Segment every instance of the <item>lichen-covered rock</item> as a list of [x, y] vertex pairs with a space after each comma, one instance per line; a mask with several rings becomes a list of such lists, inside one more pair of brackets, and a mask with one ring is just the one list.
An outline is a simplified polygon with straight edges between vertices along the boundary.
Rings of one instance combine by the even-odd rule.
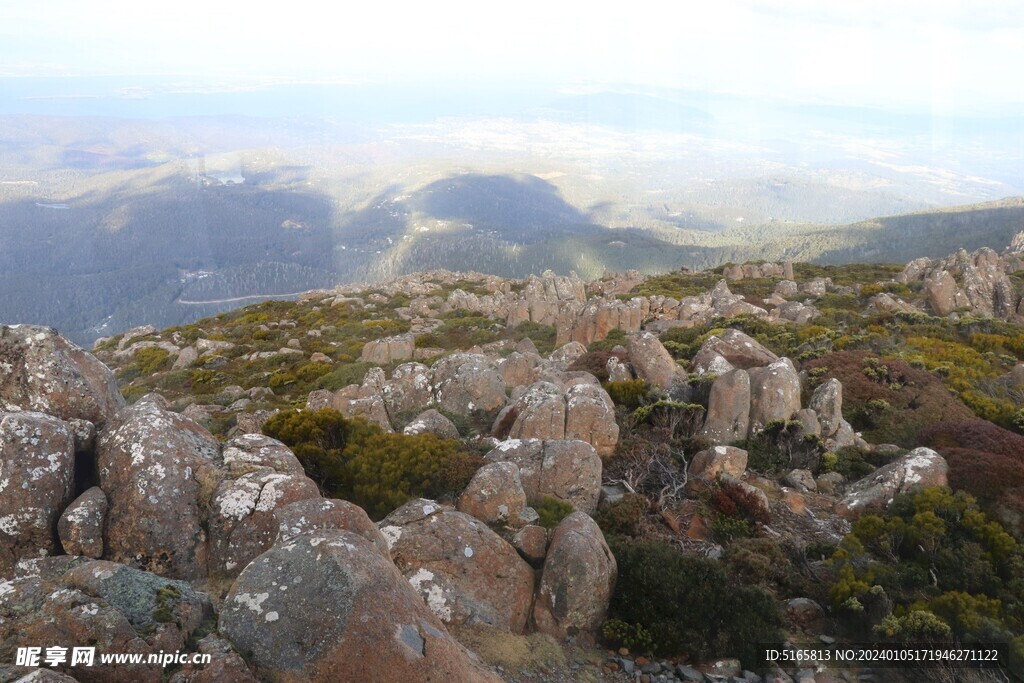
[[504, 383], [508, 386], [526, 386], [532, 384], [536, 378], [536, 368], [540, 360], [535, 352], [526, 354], [515, 351], [502, 361], [499, 367]]
[[112, 419], [97, 443], [100, 487], [107, 493], [110, 505], [107, 524], [106, 558], [174, 578], [196, 579], [205, 576], [207, 571], [208, 546], [203, 513], [221, 477], [219, 445], [207, 430], [180, 415], [164, 410], [156, 400], [144, 398]]
[[286, 542], [297, 536], [314, 531], [329, 529], [337, 529], [351, 532], [366, 538], [386, 557], [390, 559], [389, 548], [385, 538], [363, 509], [347, 500], [311, 498], [288, 504], [277, 509], [275, 515], [279, 525], [276, 543]]
[[550, 360], [556, 363], [566, 366], [570, 365], [580, 357], [587, 353], [587, 348], [581, 343], [577, 341], [571, 341], [561, 346], [550, 354]]
[[366, 343], [363, 347], [360, 360], [378, 365], [388, 365], [396, 361], [412, 359], [415, 348], [414, 335], [406, 334], [374, 340]]
[[708, 408], [701, 434], [711, 442], [717, 444], [728, 444], [746, 438], [749, 431], [751, 390], [749, 374], [744, 370], [733, 370], [716, 378], [712, 384], [709, 395]]
[[[188, 639], [213, 612], [209, 597], [182, 581], [174, 581], [116, 563], [61, 556], [34, 561], [12, 580], [0, 583], [0, 642], [7, 647], [95, 647], [98, 653], [142, 654], [144, 660], [150, 654], [183, 650]], [[117, 683], [126, 680], [154, 683], [161, 681], [165, 671], [160, 664], [143, 663], [63, 669], [77, 675], [87, 670], [89, 681]]]
[[513, 547], [481, 522], [468, 515], [420, 499], [411, 502], [383, 520], [380, 525], [389, 545], [394, 562], [431, 609], [444, 622], [450, 624], [484, 624], [518, 633], [524, 632], [530, 613], [534, 584], [534, 572]]
[[0, 410], [13, 411], [37, 411], [65, 419], [76, 418], [86, 420], [101, 427], [125, 404], [109, 369], [93, 356], [62, 337], [52, 328], [28, 325], [0, 325]]
[[527, 515], [527, 498], [520, 479], [518, 466], [508, 462], [494, 462], [484, 466], [477, 471], [458, 500], [457, 509], [487, 524], [507, 524], [514, 527], [521, 526], [537, 515]]
[[692, 362], [694, 372], [701, 374], [723, 374], [734, 368], [745, 369], [767, 366], [779, 359], [776, 355], [745, 333], [731, 328], [724, 331], [721, 336], [712, 336], [707, 339], [695, 355]]
[[61, 515], [57, 526], [59, 538], [64, 551], [67, 555], [77, 555], [97, 559], [102, 557], [104, 547], [103, 536], [108, 508], [107, 497], [99, 487], [92, 487], [80, 495]]
[[548, 538], [548, 530], [541, 526], [533, 525], [527, 525], [515, 533], [512, 539], [512, 543], [522, 558], [535, 568], [541, 568], [547, 552]]
[[799, 376], [792, 362], [787, 358], [780, 358], [766, 367], [748, 369], [751, 389], [750, 434], [756, 434], [772, 421], [778, 420], [789, 421], [801, 408], [801, 385]]
[[[500, 438], [525, 439], [565, 439], [566, 415], [566, 407], [562, 389], [553, 383], [540, 381], [532, 385], [515, 401], [499, 414], [495, 421], [493, 433]], [[503, 427], [514, 417], [506, 432]]]
[[869, 512], [879, 512], [885, 509], [897, 495], [918, 488], [948, 485], [947, 475], [948, 467], [944, 458], [930, 448], [920, 447], [848, 486], [843, 498], [836, 506], [837, 513], [850, 519]]
[[565, 393], [566, 409], [565, 438], [581, 440], [591, 444], [600, 456], [609, 456], [613, 453], [618, 442], [619, 428], [614, 412], [614, 404], [606, 390], [598, 384], [581, 383], [570, 386]]
[[587, 514], [574, 512], [562, 520], [554, 532], [549, 546], [533, 613], [538, 630], [557, 638], [575, 637], [585, 642], [592, 640], [605, 619], [617, 576], [617, 565], [600, 529]]
[[723, 475], [735, 477], [741, 477], [746, 469], [749, 454], [744, 450], [730, 446], [717, 446], [698, 452], [689, 462], [688, 473], [689, 477], [697, 477], [708, 480], [713, 480]]
[[389, 415], [394, 416], [421, 409], [433, 402], [433, 394], [432, 373], [429, 367], [421, 363], [403, 363], [394, 369], [390, 379], [383, 384], [381, 392]]
[[579, 440], [567, 440], [511, 439], [501, 443], [484, 457], [489, 462], [511, 462], [519, 467], [521, 481], [528, 500], [535, 500], [546, 496], [569, 502], [577, 510], [593, 513], [596, 509], [600, 495], [602, 460], [591, 445]]
[[348, 531], [324, 530], [301, 535], [274, 547], [249, 564], [234, 583], [222, 606], [218, 630], [246, 656], [261, 680], [285, 683], [304, 681], [315, 682], [399, 680], [410, 683], [433, 681], [498, 682], [498, 677], [482, 669], [446, 631], [405, 577], [364, 538]]
[[215, 634], [210, 634], [199, 640], [197, 646], [197, 652], [210, 656], [210, 662], [205, 664], [186, 663], [170, 677], [169, 683], [257, 683], [257, 679], [247, 667], [243, 659], [227, 640]]
[[272, 546], [278, 535], [279, 525], [275, 512], [279, 508], [298, 501], [321, 498], [316, 484], [304, 474], [297, 460], [283, 444], [263, 435], [250, 434], [232, 440], [225, 445], [224, 455], [227, 477], [216, 487], [210, 507], [208, 526], [210, 538], [209, 569], [210, 574], [234, 576], [253, 559]]
[[460, 435], [455, 425], [452, 421], [435, 409], [429, 409], [420, 414], [403, 429], [403, 433], [407, 435], [415, 435], [427, 433], [431, 433], [446, 439], [459, 439]]
[[71, 499], [74, 480], [74, 441], [67, 424], [62, 420], [37, 412], [0, 413], [0, 577], [9, 576], [19, 559], [51, 554], [56, 550], [55, 531], [58, 518]]
[[505, 385], [501, 376], [485, 356], [478, 354], [457, 353], [440, 359], [433, 365], [435, 397], [442, 408], [456, 414], [467, 415], [475, 411], [492, 412], [501, 409], [506, 403]]
[[681, 380], [682, 370], [662, 344], [656, 335], [646, 332], [628, 336], [629, 356], [637, 376], [656, 388], [668, 390]]

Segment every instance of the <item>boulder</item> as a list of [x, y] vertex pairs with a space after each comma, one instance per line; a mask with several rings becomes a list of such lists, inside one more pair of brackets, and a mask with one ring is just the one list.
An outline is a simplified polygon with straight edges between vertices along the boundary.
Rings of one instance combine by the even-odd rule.
[[591, 445], [579, 440], [567, 440], [511, 439], [503, 442], [485, 456], [486, 462], [511, 462], [519, 467], [521, 481], [528, 500], [533, 501], [546, 496], [569, 502], [576, 509], [589, 514], [595, 512], [600, 495], [602, 460]]
[[850, 485], [843, 498], [836, 506], [837, 512], [844, 517], [853, 518], [869, 512], [879, 512], [885, 509], [897, 495], [918, 488], [948, 485], [947, 475], [948, 467], [944, 458], [929, 448], [919, 447], [889, 464], [879, 468], [872, 473]]
[[701, 435], [716, 444], [728, 444], [746, 438], [749, 431], [751, 391], [749, 374], [744, 370], [733, 370], [716, 378], [712, 384], [709, 396], [707, 413]]
[[389, 548], [385, 538], [363, 509], [348, 501], [333, 499], [310, 498], [291, 503], [278, 508], [275, 513], [279, 526], [275, 543], [286, 542], [297, 536], [314, 531], [329, 529], [337, 529], [354, 533], [368, 540], [386, 557], [390, 559]]
[[629, 356], [634, 369], [638, 377], [645, 380], [654, 387], [665, 390], [672, 388], [681, 378], [682, 370], [655, 335], [647, 331], [629, 336], [628, 341]]
[[506, 404], [505, 384], [501, 376], [485, 356], [478, 354], [457, 353], [440, 359], [433, 365], [435, 398], [442, 408], [456, 414], [467, 415], [475, 411], [491, 412], [499, 410]]
[[28, 325], [0, 325], [0, 411], [37, 411], [63, 419], [77, 418], [91, 422], [101, 428], [124, 404], [124, 400], [109, 369], [93, 356], [62, 337], [52, 328]]
[[380, 525], [388, 541], [395, 564], [438, 618], [448, 624], [487, 625], [517, 633], [524, 633], [530, 613], [534, 584], [534, 572], [513, 547], [481, 522], [466, 514], [419, 499], [406, 504], [384, 519]]
[[99, 487], [92, 487], [79, 496], [60, 516], [57, 527], [59, 538], [65, 554], [76, 555], [97, 559], [102, 558], [104, 547], [103, 538], [108, 508], [107, 497]]
[[565, 438], [581, 440], [591, 444], [599, 455], [603, 457], [609, 456], [613, 453], [618, 442], [619, 430], [614, 411], [614, 404], [606, 390], [598, 384], [581, 383], [569, 387], [565, 393], [566, 409]]
[[539, 631], [560, 639], [572, 636], [584, 642], [592, 642], [605, 619], [617, 576], [617, 565], [600, 529], [589, 516], [581, 512], [575, 512], [564, 518], [553, 533], [544, 564], [541, 581], [533, 611], [534, 620]]
[[107, 523], [106, 558], [174, 578], [196, 579], [206, 575], [208, 548], [203, 512], [220, 478], [218, 443], [207, 430], [180, 415], [164, 410], [157, 400], [144, 398], [111, 420], [98, 442], [97, 457], [101, 488], [107, 493], [110, 505]]
[[[778, 360], [777, 356], [758, 342], [743, 332], [729, 328], [720, 336], [711, 336], [702, 345], [692, 360], [693, 370], [699, 374], [722, 374], [733, 368], [747, 369], [766, 366]], [[727, 365], [722, 364], [723, 359]]]
[[535, 382], [536, 368], [540, 358], [534, 354], [525, 354], [515, 351], [500, 363], [499, 367], [504, 383], [508, 386], [526, 386]]
[[537, 513], [527, 514], [527, 498], [520, 479], [518, 466], [509, 462], [494, 462], [485, 465], [477, 471], [458, 500], [457, 509], [489, 525], [498, 524], [507, 524], [514, 527], [520, 527], [526, 522], [535, 520]]
[[383, 383], [381, 392], [389, 415], [394, 416], [413, 411], [419, 411], [433, 402], [433, 394], [432, 373], [429, 367], [421, 363], [403, 363], [394, 369], [390, 380]]
[[374, 340], [366, 343], [362, 350], [360, 361], [380, 365], [388, 365], [397, 361], [412, 359], [415, 346], [414, 335], [406, 334]]
[[275, 513], [277, 509], [297, 501], [321, 498], [316, 484], [306, 476], [296, 458], [282, 443], [262, 435], [250, 434], [230, 440], [224, 447], [224, 459], [228, 473], [215, 490], [209, 512], [209, 573], [234, 577], [252, 560], [271, 547], [278, 536], [279, 524]]
[[149, 655], [184, 650], [189, 637], [212, 615], [212, 606], [208, 596], [183, 581], [174, 581], [116, 563], [63, 556], [33, 561], [17, 578], [0, 584], [0, 642], [10, 647], [67, 647], [95, 647], [98, 653], [142, 654], [143, 663], [99, 666], [98, 656], [94, 667], [65, 669], [77, 676], [88, 674], [86, 680], [101, 683], [117, 683], [130, 680], [145, 683], [160, 683], [166, 670], [161, 664], [144, 662]]
[[550, 356], [550, 360], [556, 363], [568, 366], [587, 353], [587, 348], [581, 343], [577, 341], [570, 341], [552, 352]]
[[783, 481], [785, 484], [802, 492], [813, 492], [817, 491], [817, 484], [814, 478], [813, 473], [805, 469], [793, 469], [784, 476]]
[[750, 435], [760, 432], [768, 423], [777, 420], [789, 421], [801, 408], [801, 382], [794, 366], [788, 358], [780, 358], [766, 367], [749, 369], [748, 373], [751, 387]]
[[435, 409], [429, 409], [420, 414], [403, 429], [403, 433], [409, 435], [432, 433], [442, 438], [449, 439], [459, 439], [460, 435], [454, 423]]
[[198, 641], [196, 651], [210, 656], [210, 662], [203, 664], [186, 663], [171, 676], [168, 683], [257, 683], [255, 676], [250, 672], [241, 656], [227, 640], [215, 634], [209, 634]]
[[532, 385], [517, 399], [498, 415], [491, 433], [500, 438], [525, 439], [565, 439], [566, 407], [562, 389], [553, 383], [540, 381]]
[[741, 477], [746, 469], [749, 454], [744, 450], [729, 446], [716, 446], [696, 453], [689, 463], [687, 472], [690, 477], [697, 477], [707, 480], [713, 480], [723, 475], [728, 475], [734, 477]]
[[343, 530], [322, 530], [304, 534], [274, 547], [246, 566], [223, 602], [218, 630], [245, 655], [261, 680], [280, 682], [303, 681], [317, 682], [399, 680], [411, 683], [433, 681], [485, 681], [497, 683], [500, 679], [475, 663], [468, 654], [447, 632], [406, 578], [364, 537]]
[[512, 543], [522, 558], [535, 568], [541, 568], [547, 551], [548, 531], [543, 526], [529, 525], [517, 530], [512, 539]]
[[74, 481], [74, 441], [66, 422], [51, 416], [35, 412], [0, 413], [0, 577], [9, 576], [20, 559], [52, 554], [57, 550], [55, 532], [59, 516], [72, 498]]

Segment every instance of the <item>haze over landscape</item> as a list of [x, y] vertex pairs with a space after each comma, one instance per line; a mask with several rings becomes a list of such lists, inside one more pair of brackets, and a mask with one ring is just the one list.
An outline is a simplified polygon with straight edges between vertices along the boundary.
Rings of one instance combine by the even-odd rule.
[[[0, 38], [0, 276], [0, 317], [55, 325], [82, 343], [144, 322], [166, 325], [190, 321], [248, 299], [441, 267], [519, 276], [547, 269], [593, 277], [607, 270], [665, 271], [761, 257], [843, 262], [944, 254], [953, 246], [1003, 246], [1019, 223], [1016, 202], [984, 208], [1001, 219], [965, 232], [961, 221], [906, 219], [860, 224], [876, 217], [996, 201], [1023, 194], [1024, 128], [1020, 92], [990, 65], [1022, 64], [1019, 13], [1009, 4], [968, 12], [963, 6], [914, 3], [893, 10], [871, 3], [824, 11], [809, 5], [730, 2], [688, 13], [649, 6], [600, 12], [526, 5], [511, 13], [483, 12], [467, 4], [438, 15], [416, 6], [366, 8], [333, 20], [306, 7], [240, 14], [231, 3], [158, 9], [108, 2], [103, 13], [66, 3], [44, 17], [30, 7], [8, 2]], [[378, 31], [393, 10], [407, 20]]]
[[1024, 680], [1024, 61], [1024, 6], [1019, 1], [723, 0], [710, 3], [476, 2], [277, 3], [0, 0], [0, 683], [437, 683], [1000, 683]]

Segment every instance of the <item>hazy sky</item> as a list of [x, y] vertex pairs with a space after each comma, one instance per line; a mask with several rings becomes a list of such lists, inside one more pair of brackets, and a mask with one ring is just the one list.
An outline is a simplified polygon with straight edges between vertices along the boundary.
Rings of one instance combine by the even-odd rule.
[[193, 0], [149, 4], [143, 0], [48, 0], [44, 2], [0, 0], [0, 75], [105, 74], [166, 74], [184, 78], [392, 81], [527, 83], [541, 81], [569, 84], [629, 83], [692, 88], [844, 104], [899, 105], [936, 111], [951, 109], [994, 110], [1024, 105], [1024, 4], [1017, 0], [972, 3], [935, 0], [848, 0], [837, 4], [814, 0], [704, 0], [700, 2], [618, 2], [609, 7], [595, 1], [523, 0], [513, 3], [461, 2], [341, 2], [334, 4], [297, 0], [275, 3]]

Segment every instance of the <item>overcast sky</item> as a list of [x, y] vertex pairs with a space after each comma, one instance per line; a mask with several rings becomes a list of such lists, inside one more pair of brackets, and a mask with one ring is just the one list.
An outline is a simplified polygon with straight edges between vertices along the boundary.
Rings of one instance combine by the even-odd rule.
[[340, 2], [328, 9], [327, 3], [292, 0], [267, 8], [264, 3], [223, 0], [178, 0], [156, 4], [139, 0], [0, 0], [0, 75], [105, 74], [167, 74], [182, 78], [317, 80], [461, 82], [590, 84], [627, 83], [691, 88], [830, 103], [898, 106], [931, 110], [1019, 111], [1024, 99], [1024, 4], [1018, 0], [972, 3], [935, 0], [855, 0], [827, 3], [817, 0], [702, 0], [698, 2], [617, 2], [609, 9], [594, 1], [522, 0], [514, 3], [462, 2]]

